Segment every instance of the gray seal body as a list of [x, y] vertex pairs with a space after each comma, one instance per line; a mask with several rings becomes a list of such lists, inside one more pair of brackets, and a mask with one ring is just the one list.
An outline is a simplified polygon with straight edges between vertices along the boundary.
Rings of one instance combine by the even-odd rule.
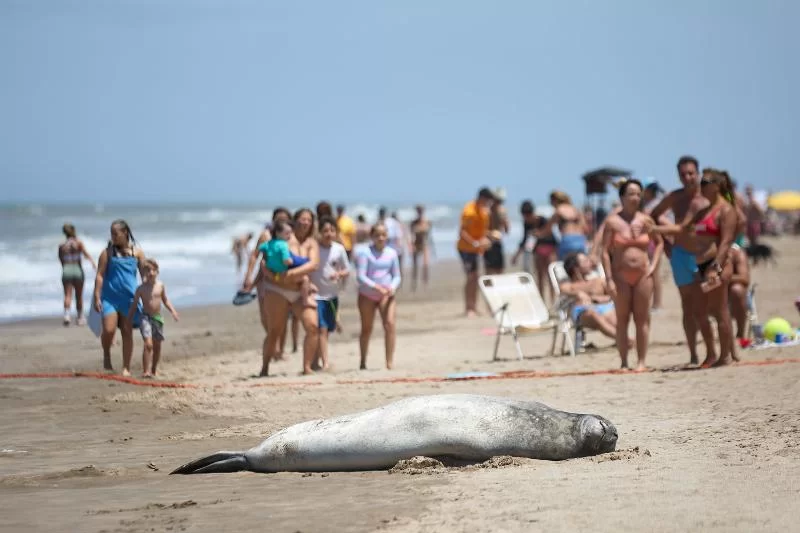
[[463, 394], [446, 394], [407, 398], [364, 412], [296, 424], [273, 434], [259, 445], [244, 452], [222, 451], [186, 464], [176, 469], [173, 474], [215, 473], [247, 470], [266, 473], [286, 471], [307, 472], [374, 470], [389, 469], [401, 460], [417, 456], [439, 457], [478, 462], [502, 455], [549, 460], [560, 460], [609, 452], [615, 449], [618, 433], [612, 423], [597, 415], [569, 413], [553, 409], [541, 403], [508, 398]]

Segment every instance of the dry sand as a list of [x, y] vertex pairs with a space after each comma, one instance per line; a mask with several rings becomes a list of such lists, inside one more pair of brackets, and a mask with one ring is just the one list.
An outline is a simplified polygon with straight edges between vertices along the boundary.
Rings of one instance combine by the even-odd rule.
[[[357, 323], [352, 304], [346, 305], [344, 334], [335, 338], [331, 347], [332, 373], [300, 378], [299, 353], [273, 365], [274, 378], [252, 379], [258, 369], [262, 336], [255, 303], [241, 308], [218, 306], [183, 310], [180, 324], [168, 323], [161, 380], [205, 385], [191, 390], [159, 389], [91, 379], [0, 379], [0, 425], [0, 531], [142, 532], [147, 531], [473, 531], [621, 531], [715, 531], [796, 531], [796, 508], [800, 492], [800, 363], [787, 363], [697, 371], [442, 382], [413, 381], [379, 382], [384, 378], [442, 377], [451, 372], [533, 370], [560, 372], [616, 368], [619, 359], [608, 341], [593, 333], [588, 337], [602, 349], [575, 357], [548, 357], [549, 335], [524, 338], [525, 361], [517, 361], [510, 338], [501, 343], [502, 362], [491, 362], [493, 338], [482, 333], [491, 319], [461, 319], [460, 272], [454, 264], [436, 266], [434, 288], [414, 296], [405, 289], [399, 307], [399, 337], [395, 371], [383, 370], [382, 336], [377, 328], [367, 371], [358, 372]], [[482, 467], [414, 469], [396, 472], [267, 475], [248, 473], [196, 476], [167, 476], [168, 471], [191, 459], [222, 449], [248, 449], [279, 428], [309, 419], [362, 410], [408, 395], [464, 392], [534, 399], [567, 411], [599, 413], [615, 422], [620, 434], [617, 453], [560, 462], [497, 459]], [[57, 320], [19, 323], [0, 327], [0, 373], [100, 369], [100, 345], [85, 328], [61, 328]], [[773, 241], [782, 252], [779, 266], [755, 270], [760, 316], [781, 315], [798, 322], [792, 301], [799, 293], [797, 240]], [[654, 318], [650, 364], [661, 369], [687, 362], [674, 284], [666, 281], [666, 310]], [[747, 362], [800, 357], [800, 347], [741, 352]], [[140, 372], [140, 340], [136, 338], [134, 373]], [[119, 367], [118, 346], [113, 359]]]

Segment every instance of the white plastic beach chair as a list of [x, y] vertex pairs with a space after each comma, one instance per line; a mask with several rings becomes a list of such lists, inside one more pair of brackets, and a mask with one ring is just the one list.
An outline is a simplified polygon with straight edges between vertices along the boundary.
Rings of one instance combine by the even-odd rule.
[[484, 298], [489, 306], [497, 324], [497, 335], [492, 359], [496, 361], [501, 336], [509, 333], [513, 337], [519, 359], [523, 359], [523, 353], [519, 341], [519, 335], [540, 333], [548, 331], [555, 327], [555, 323], [549, 319], [549, 311], [542, 298], [531, 275], [527, 273], [512, 273], [496, 275], [484, 275], [479, 278], [479, 287]]
[[[565, 347], [568, 347], [570, 354], [575, 357], [576, 351], [583, 351], [583, 343], [580, 339], [585, 337], [579, 334], [583, 329], [572, 321], [571, 312], [574, 302], [574, 297], [561, 294], [560, 284], [570, 279], [562, 261], [555, 261], [548, 266], [548, 274], [556, 299], [553, 307], [558, 320], [553, 336], [550, 354], [554, 355], [559, 334], [562, 340], [561, 347], [561, 354], [565, 354]], [[603, 267], [599, 264], [588, 278], [597, 277], [605, 278]]]

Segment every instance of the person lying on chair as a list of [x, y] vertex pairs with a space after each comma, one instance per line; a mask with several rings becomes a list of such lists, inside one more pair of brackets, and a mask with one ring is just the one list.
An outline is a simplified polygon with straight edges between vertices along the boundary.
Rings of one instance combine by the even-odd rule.
[[560, 289], [562, 294], [572, 297], [574, 301], [571, 311], [571, 317], [576, 326], [599, 331], [611, 339], [616, 339], [616, 315], [613, 303], [607, 290], [605, 280], [600, 276], [592, 276], [594, 272], [593, 264], [586, 254], [578, 252], [568, 254], [564, 260], [564, 268], [568, 276], [567, 280], [559, 284]]

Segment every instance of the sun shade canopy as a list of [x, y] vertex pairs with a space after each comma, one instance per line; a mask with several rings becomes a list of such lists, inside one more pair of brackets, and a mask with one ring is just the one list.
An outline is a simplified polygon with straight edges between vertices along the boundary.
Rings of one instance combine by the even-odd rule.
[[587, 195], [594, 194], [605, 194], [607, 191], [606, 186], [608, 182], [615, 178], [623, 177], [628, 178], [632, 176], [632, 171], [616, 167], [606, 166], [587, 172], [582, 177], [585, 183], [585, 192]]

